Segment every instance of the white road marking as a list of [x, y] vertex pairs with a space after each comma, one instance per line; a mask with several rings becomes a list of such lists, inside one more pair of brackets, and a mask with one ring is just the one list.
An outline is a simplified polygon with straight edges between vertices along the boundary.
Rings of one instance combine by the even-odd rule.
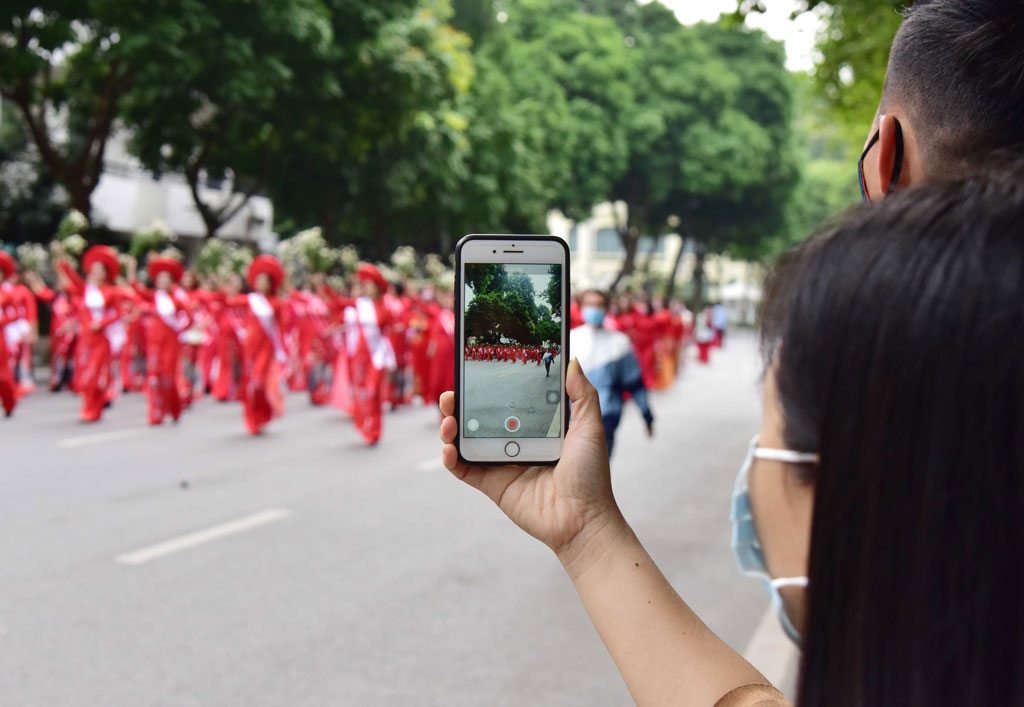
[[796, 653], [796, 648], [783, 632], [773, 607], [769, 606], [760, 620], [743, 653], [744, 658], [756, 668], [775, 686], [785, 692], [790, 686], [786, 684], [791, 678], [791, 670]]
[[561, 403], [559, 403], [547, 433], [547, 437], [551, 438], [560, 436], [560, 427], [562, 422], [561, 415]]
[[133, 565], [141, 565], [156, 559], [249, 530], [290, 517], [291, 511], [279, 509], [268, 509], [245, 517], [171, 539], [167, 541], [146, 547], [116, 557], [115, 561], [120, 564]]
[[73, 448], [139, 437], [149, 434], [152, 430], [148, 427], [141, 427], [77, 437], [66, 438], [58, 441], [56, 445], [60, 448]]

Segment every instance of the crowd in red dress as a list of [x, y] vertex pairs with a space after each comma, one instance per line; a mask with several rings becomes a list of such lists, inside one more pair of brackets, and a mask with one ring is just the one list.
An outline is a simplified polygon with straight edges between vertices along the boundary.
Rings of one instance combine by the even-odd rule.
[[526, 346], [507, 344], [495, 344], [491, 345], [475, 345], [467, 346], [465, 350], [465, 360], [525, 363], [534, 363], [539, 366], [543, 363], [545, 353], [553, 357], [557, 356], [560, 350], [556, 347]]
[[68, 259], [56, 259], [56, 280], [51, 287], [33, 273], [21, 273], [13, 257], [0, 251], [0, 403], [9, 417], [20, 399], [34, 391], [32, 357], [38, 331], [38, 301], [50, 305], [50, 391], [67, 389], [81, 396], [80, 420], [96, 423], [122, 393], [140, 392], [147, 397], [149, 424], [157, 425], [169, 419], [176, 422], [202, 396], [240, 404], [246, 430], [255, 435], [284, 411], [285, 391], [306, 391], [313, 406], [332, 405], [350, 414], [367, 443], [374, 444], [381, 438], [383, 410], [420, 401], [430, 405], [453, 386], [454, 318], [451, 293], [436, 297], [430, 288], [415, 293], [393, 285], [371, 264], [360, 265], [351, 291], [337, 291], [315, 274], [301, 288], [290, 287], [281, 264], [273, 255], [257, 256], [247, 272], [248, 293], [238, 275], [202, 284], [176, 260], [152, 255], [146, 262], [147, 285], [138, 280], [133, 262], [124, 278], [116, 251], [95, 245], [83, 255], [81, 273]]
[[[331, 405], [348, 413], [367, 443], [376, 444], [382, 434], [383, 412], [418, 400], [430, 405], [454, 385], [454, 311], [451, 291], [436, 297], [430, 288], [414, 292], [388, 282], [374, 265], [360, 264], [352, 291], [336, 291], [318, 274], [298, 288], [291, 287], [279, 260], [271, 255], [257, 256], [247, 272], [248, 293], [239, 275], [204, 283], [174, 259], [152, 256], [147, 261], [148, 286], [140, 282], [132, 262], [125, 279], [115, 250], [95, 245], [83, 255], [81, 273], [66, 258], [56, 260], [56, 281], [51, 288], [33, 273], [20, 273], [16, 260], [0, 250], [0, 404], [9, 417], [20, 398], [35, 391], [32, 357], [38, 334], [38, 301], [50, 306], [50, 391], [68, 389], [81, 396], [81, 421], [96, 422], [119, 395], [137, 391], [147, 396], [149, 424], [176, 421], [198, 400], [207, 395], [221, 402], [241, 402], [244, 425], [251, 434], [260, 434], [268, 423], [284, 413], [285, 391], [306, 391], [313, 406]], [[603, 325], [624, 332], [633, 343], [647, 389], [666, 389], [675, 381], [687, 342], [701, 342], [700, 325], [681, 305], [623, 296], [615, 300]], [[558, 348], [509, 344], [473, 344], [466, 348], [466, 360], [548, 364], [561, 354]], [[571, 327], [583, 323], [575, 302], [570, 309]]]

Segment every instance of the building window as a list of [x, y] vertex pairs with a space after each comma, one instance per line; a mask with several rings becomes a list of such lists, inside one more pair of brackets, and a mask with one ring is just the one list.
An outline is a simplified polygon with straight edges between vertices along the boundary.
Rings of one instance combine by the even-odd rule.
[[610, 228], [598, 229], [596, 236], [596, 250], [599, 253], [614, 254], [622, 253], [624, 250], [620, 237], [616, 229]]
[[568, 244], [570, 252], [576, 252], [578, 248], [578, 226], [574, 226], [569, 231], [568, 240]]
[[663, 255], [666, 251], [665, 239], [652, 236], [640, 236], [638, 244], [638, 252], [642, 254], [647, 254], [654, 253]]

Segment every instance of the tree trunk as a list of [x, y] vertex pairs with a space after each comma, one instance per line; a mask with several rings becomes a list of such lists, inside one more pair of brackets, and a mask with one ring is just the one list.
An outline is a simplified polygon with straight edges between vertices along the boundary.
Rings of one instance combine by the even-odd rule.
[[666, 301], [671, 301], [675, 294], [676, 284], [676, 280], [681, 263], [685, 253], [686, 239], [687, 238], [683, 237], [676, 255], [666, 288], [665, 297]]
[[[71, 207], [82, 213], [91, 222], [91, 194], [93, 189], [80, 182], [70, 185], [66, 184], [62, 185], [67, 190]], [[68, 188], [72, 186], [75, 188]]]
[[638, 246], [638, 236], [627, 232], [620, 231], [619, 235], [625, 249], [625, 254], [622, 266], [619, 272], [609, 288], [609, 292], [615, 292], [624, 278], [632, 274], [635, 269], [636, 254]]
[[134, 75], [131, 70], [122, 70], [120, 61], [113, 60], [82, 134], [81, 145], [76, 154], [62, 154], [53, 142], [48, 123], [49, 97], [45, 91], [37, 105], [32, 102], [37, 93], [30, 88], [31, 79], [25, 78], [13, 90], [4, 92], [4, 97], [10, 99], [17, 108], [30, 137], [38, 150], [41, 162], [47, 167], [56, 182], [67, 191], [71, 205], [91, 220], [91, 195], [97, 186], [102, 173], [106, 144], [117, 116], [121, 98], [132, 84]]
[[337, 232], [340, 219], [338, 205], [338, 200], [329, 198], [320, 210], [319, 214], [318, 223], [327, 242], [335, 246], [340, 245]]
[[695, 242], [695, 262], [693, 276], [694, 293], [691, 299], [690, 309], [696, 315], [703, 309], [704, 303], [704, 293], [703, 293], [705, 278], [705, 260], [707, 253], [707, 246], [699, 240]]
[[634, 272], [636, 265], [636, 257], [640, 234], [639, 224], [647, 222], [642, 207], [627, 205], [627, 216], [625, 224], [617, 224], [616, 228], [621, 242], [626, 251], [622, 266], [617, 276], [609, 288], [609, 292], [615, 292], [623, 279]]

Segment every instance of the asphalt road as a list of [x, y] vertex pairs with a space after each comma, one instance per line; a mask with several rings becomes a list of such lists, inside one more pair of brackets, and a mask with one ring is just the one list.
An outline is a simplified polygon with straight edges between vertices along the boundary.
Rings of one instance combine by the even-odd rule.
[[[557, 358], [552, 375], [546, 375], [543, 364], [488, 361], [465, 361], [466, 399], [467, 437], [518, 437], [531, 438], [557, 436], [561, 395], [557, 375]], [[471, 420], [476, 420], [479, 428], [473, 432]]]
[[[408, 705], [481, 706], [629, 705], [629, 695], [557, 562], [544, 547], [513, 527], [490, 502], [449, 475], [438, 462], [437, 413], [423, 407], [388, 414], [380, 446], [368, 448], [336, 411], [311, 408], [301, 396], [290, 397], [288, 413], [261, 438], [246, 437], [238, 406], [203, 401], [176, 426], [146, 428], [143, 401], [136, 395], [121, 399], [98, 426], [77, 423], [77, 401], [69, 395], [39, 393], [23, 401], [12, 420], [0, 420], [0, 706], [62, 707]], [[690, 365], [673, 391], [655, 394], [656, 438], [646, 439], [638, 411], [628, 408], [613, 463], [616, 494], [624, 512], [674, 585], [707, 623], [740, 652], [748, 647], [768, 604], [759, 583], [738, 577], [729, 550], [728, 506], [733, 479], [759, 418], [753, 339], [738, 333], [708, 367]]]

